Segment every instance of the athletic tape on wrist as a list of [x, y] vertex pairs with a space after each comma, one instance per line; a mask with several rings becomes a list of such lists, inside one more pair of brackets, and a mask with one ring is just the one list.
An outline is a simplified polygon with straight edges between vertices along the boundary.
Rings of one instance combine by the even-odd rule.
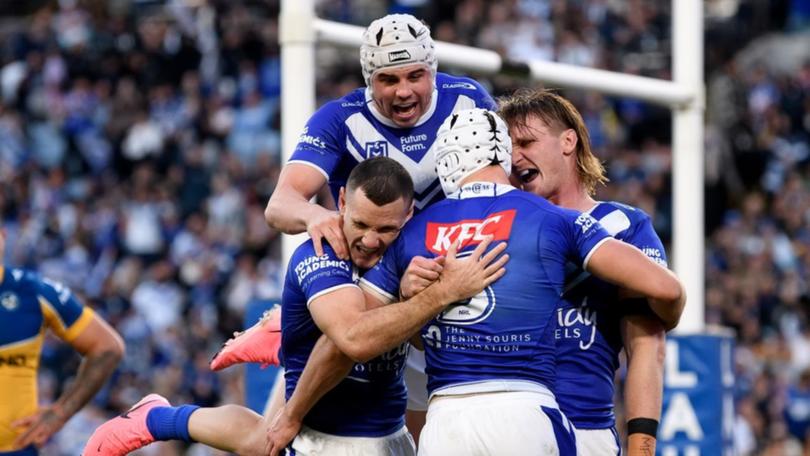
[[651, 436], [655, 438], [657, 435], [657, 431], [659, 424], [658, 420], [647, 418], [635, 418], [627, 421], [627, 429], [628, 435], [639, 433]]

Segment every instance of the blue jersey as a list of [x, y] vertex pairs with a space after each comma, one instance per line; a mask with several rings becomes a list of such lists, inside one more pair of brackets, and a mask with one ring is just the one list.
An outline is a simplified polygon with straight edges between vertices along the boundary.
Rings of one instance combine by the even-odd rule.
[[70, 342], [79, 336], [91, 322], [94, 314], [91, 309], [82, 305], [74, 296], [70, 290], [61, 284], [42, 277], [35, 273], [14, 268], [0, 268], [0, 452], [10, 451], [15, 438], [21, 433], [22, 429], [10, 427], [12, 422], [35, 414], [37, 410], [37, 374], [43, 342], [48, 328], [62, 340]]
[[570, 261], [583, 266], [592, 251], [610, 236], [588, 215], [557, 207], [541, 198], [506, 185], [476, 182], [468, 184], [445, 200], [429, 207], [407, 224], [397, 241], [388, 250], [381, 261], [363, 277], [363, 283], [393, 298], [397, 294], [400, 277], [413, 257], [418, 255], [430, 257], [444, 254], [453, 241], [463, 239], [462, 256], [480, 242], [483, 235], [493, 235], [495, 240], [507, 241], [510, 258], [506, 275], [469, 301], [452, 305], [429, 322], [421, 331], [425, 347], [429, 392], [433, 393], [445, 388], [495, 380], [510, 380], [535, 383], [551, 388], [555, 377], [554, 313], [560, 302], [565, 280], [565, 264]]
[[[555, 336], [557, 343], [557, 380], [554, 387], [554, 392], [565, 415], [580, 429], [604, 429], [614, 426], [613, 400], [615, 371], [619, 366], [618, 354], [623, 348], [620, 331], [620, 319], [633, 309], [618, 302], [618, 288], [591, 275], [571, 263], [567, 278], [563, 304], [557, 311]], [[649, 216], [639, 209], [613, 202], [600, 202], [588, 213], [601, 224], [610, 235], [635, 246], [656, 262], [666, 266], [666, 257], [662, 243], [653, 228]]]
[[[402, 377], [408, 345], [404, 344], [364, 364], [356, 364], [347, 377], [321, 399], [305, 417], [304, 424], [315, 430], [329, 434], [343, 436], [377, 437], [390, 434], [403, 427], [406, 404], [406, 391]], [[312, 241], [308, 240], [296, 249], [289, 264], [282, 296], [282, 360], [285, 367], [286, 397], [290, 398], [316, 342], [322, 333], [311, 316], [308, 306], [312, 300], [343, 287], [356, 287], [358, 272], [351, 262], [339, 259], [328, 244], [324, 243], [324, 255], [319, 257], [315, 254]]]
[[408, 171], [414, 182], [416, 210], [422, 210], [428, 205], [444, 197], [435, 170], [435, 158], [431, 150], [439, 127], [448, 116], [456, 111], [478, 107], [494, 110], [496, 106], [490, 95], [474, 80], [437, 73], [436, 85], [429, 108], [413, 128], [400, 128], [379, 113], [366, 89], [358, 89], [339, 99], [325, 104], [310, 118], [289, 162], [305, 163], [320, 170], [328, 181], [336, 202], [340, 186], [345, 186], [349, 174], [356, 164], [368, 158], [386, 156], [396, 160]]

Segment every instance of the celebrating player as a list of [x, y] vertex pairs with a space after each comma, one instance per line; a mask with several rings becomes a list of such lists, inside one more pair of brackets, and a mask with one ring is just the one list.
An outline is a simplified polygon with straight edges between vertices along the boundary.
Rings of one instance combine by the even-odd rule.
[[[613, 405], [615, 372], [619, 365], [618, 355], [624, 346], [628, 360], [628, 367], [625, 391], [625, 412], [628, 419], [628, 454], [632, 456], [654, 452], [656, 431], [660, 414], [663, 379], [664, 328], [660, 320], [651, 314], [646, 302], [632, 304], [621, 301], [624, 295], [616, 286], [604, 282], [577, 268], [566, 277], [565, 304], [556, 313], [557, 371], [554, 392], [564, 413], [576, 427], [578, 451], [581, 455], [619, 455], [621, 446], [616, 435]], [[605, 182], [604, 169], [591, 150], [589, 136], [580, 113], [568, 100], [547, 90], [524, 90], [501, 101], [500, 113], [509, 125], [513, 146], [513, 174], [525, 190], [548, 199], [552, 204], [586, 213], [596, 219], [614, 237], [636, 246], [654, 261], [666, 266], [664, 247], [652, 226], [649, 216], [639, 209], [615, 202], [597, 202], [593, 197], [596, 185]]]
[[443, 196], [435, 172], [435, 160], [430, 150], [434, 143], [437, 130], [446, 117], [459, 110], [475, 107], [494, 108], [495, 103], [486, 91], [474, 80], [437, 72], [437, 58], [429, 29], [412, 15], [392, 14], [372, 22], [364, 33], [360, 53], [360, 62], [367, 87], [358, 89], [339, 99], [323, 105], [309, 120], [290, 160], [283, 168], [277, 186], [270, 199], [265, 213], [267, 221], [273, 228], [289, 234], [307, 231], [313, 240], [317, 253], [322, 253], [322, 239], [326, 239], [341, 259], [349, 259], [349, 246], [339, 226], [339, 214], [309, 201], [328, 181], [336, 202], [338, 189], [345, 184], [347, 175], [357, 163], [372, 157], [387, 156], [401, 163], [412, 177], [415, 191], [415, 209], [419, 211]]
[[[309, 120], [290, 160], [284, 167], [265, 212], [268, 225], [289, 235], [307, 231], [314, 242], [315, 251], [322, 255], [324, 238], [341, 259], [350, 259], [349, 246], [339, 225], [339, 214], [309, 201], [328, 182], [336, 202], [338, 189], [345, 184], [348, 174], [356, 164], [371, 157], [388, 156], [403, 165], [413, 179], [415, 192], [414, 204], [416, 213], [443, 197], [435, 171], [434, 155], [431, 151], [438, 128], [447, 116], [459, 110], [476, 107], [495, 109], [494, 99], [474, 80], [438, 72], [434, 44], [428, 28], [412, 15], [392, 14], [372, 22], [364, 33], [360, 53], [360, 61], [366, 86], [321, 107]], [[225, 348], [215, 361], [217, 368], [244, 361], [272, 362], [274, 357], [253, 349], [265, 339], [273, 339], [274, 324], [271, 313], [241, 340]], [[426, 407], [424, 376], [414, 375], [425, 368], [419, 352], [412, 352], [406, 374], [409, 380], [409, 427], [417, 439]]]
[[565, 284], [566, 264], [572, 262], [594, 275], [648, 298], [652, 310], [671, 327], [676, 324], [684, 305], [682, 286], [674, 275], [631, 246], [612, 238], [590, 215], [559, 208], [545, 200], [511, 187], [508, 178], [511, 168], [511, 144], [505, 124], [495, 113], [479, 109], [462, 111], [448, 118], [438, 133], [436, 155], [438, 174], [448, 199], [426, 209], [408, 224], [381, 262], [362, 277], [361, 284], [375, 291], [381, 302], [395, 301], [399, 293], [400, 277], [414, 256], [434, 257], [445, 253], [457, 241], [465, 251], [477, 245], [486, 234], [509, 242], [510, 272], [468, 302], [458, 302], [430, 321], [421, 331], [426, 352], [428, 383], [431, 396], [426, 424], [420, 440], [420, 455], [509, 454], [575, 454], [573, 430], [559, 410], [550, 388], [555, 384], [555, 316]]
[[[307, 241], [296, 250], [289, 265], [282, 299], [284, 354], [288, 397], [300, 382], [305, 389], [314, 384], [317, 390], [300, 396], [308, 402], [300, 404], [291, 399], [287, 406], [290, 410], [300, 406], [309, 412], [302, 421], [303, 427], [291, 447], [295, 454], [341, 454], [412, 455], [415, 447], [403, 423], [406, 396], [402, 375], [407, 348], [402, 344], [426, 322], [450, 303], [476, 294], [504, 274], [502, 267], [509, 257], [495, 259], [506, 246], [496, 247], [483, 256], [484, 245], [469, 259], [457, 260], [451, 251], [447, 256], [441, 280], [412, 299], [402, 303], [366, 311], [366, 299], [355, 283], [358, 271], [372, 267], [395, 238], [412, 212], [413, 187], [409, 175], [401, 165], [386, 157], [362, 162], [352, 171], [346, 188], [340, 192], [339, 202], [343, 234], [350, 241], [352, 262], [339, 259], [330, 246], [325, 244], [323, 255], [316, 254], [313, 240]], [[176, 439], [199, 442], [241, 454], [266, 454], [263, 418], [244, 407], [230, 405], [216, 408], [172, 407], [159, 395], [149, 395], [122, 416], [109, 421], [96, 430], [85, 449], [85, 455], [121, 455], [157, 440]], [[336, 374], [304, 368], [324, 353], [335, 355], [345, 370]], [[306, 378], [320, 375], [313, 383]]]

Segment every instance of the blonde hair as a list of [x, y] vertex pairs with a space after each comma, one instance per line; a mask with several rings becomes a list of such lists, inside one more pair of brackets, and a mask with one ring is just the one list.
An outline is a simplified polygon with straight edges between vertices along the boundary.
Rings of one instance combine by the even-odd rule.
[[510, 96], [499, 99], [499, 113], [509, 126], [510, 130], [526, 128], [529, 117], [537, 117], [550, 127], [561, 130], [573, 129], [577, 137], [576, 152], [577, 171], [580, 180], [590, 195], [594, 195], [597, 185], [603, 185], [608, 181], [603, 164], [592, 152], [590, 142], [590, 137], [581, 115], [571, 102], [559, 95], [547, 89], [538, 90], [526, 89], [520, 89]]

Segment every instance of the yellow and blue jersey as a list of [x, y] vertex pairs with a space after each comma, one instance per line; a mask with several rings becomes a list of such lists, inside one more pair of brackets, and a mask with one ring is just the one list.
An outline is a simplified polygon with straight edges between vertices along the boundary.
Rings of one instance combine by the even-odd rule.
[[93, 318], [93, 311], [79, 302], [68, 288], [61, 284], [42, 277], [35, 273], [14, 268], [0, 267], [0, 452], [13, 450], [12, 445], [20, 430], [11, 429], [11, 423], [35, 413], [37, 409], [37, 371], [39, 366], [41, 350], [47, 329], [51, 329], [62, 340], [70, 342], [83, 332]]

